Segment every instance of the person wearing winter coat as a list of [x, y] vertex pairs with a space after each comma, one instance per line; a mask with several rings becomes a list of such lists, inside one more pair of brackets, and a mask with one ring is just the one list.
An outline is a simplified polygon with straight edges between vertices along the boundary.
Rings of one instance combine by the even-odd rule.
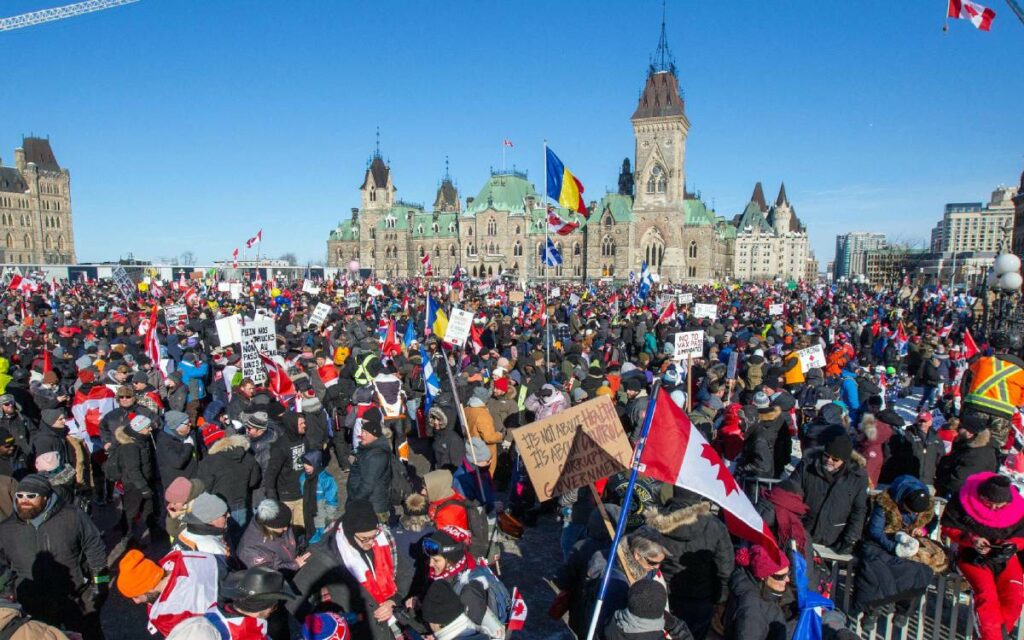
[[111, 450], [107, 465], [116, 472], [116, 479], [121, 481], [124, 489], [121, 529], [124, 537], [132, 537], [136, 540], [143, 540], [147, 529], [154, 532], [157, 528], [155, 520], [155, 496], [157, 481], [152, 438], [152, 423], [148, 417], [141, 414], [134, 416], [127, 427], [119, 427], [115, 432], [116, 447]]
[[188, 512], [183, 517], [184, 528], [172, 541], [172, 550], [201, 552], [215, 556], [223, 569], [227, 568], [228, 558], [231, 554], [230, 546], [227, 539], [229, 516], [227, 504], [220, 497], [205, 491], [194, 499]]
[[[744, 435], [744, 444], [736, 464], [736, 476], [741, 479], [745, 488], [753, 499], [757, 486], [757, 478], [770, 478], [774, 471], [773, 458], [769, 436], [764, 426], [759, 419], [747, 421], [747, 429]], [[772, 410], [768, 405], [768, 398], [760, 391], [755, 397], [755, 402], [763, 401], [764, 405], [762, 409], [758, 411], [758, 415], [764, 415]]]
[[510, 429], [520, 426], [519, 421], [519, 410], [515, 398], [508, 393], [510, 386], [508, 377], [501, 377], [494, 381], [492, 397], [487, 400], [487, 407], [492, 416], [495, 429], [504, 435], [508, 433]]
[[207, 454], [198, 465], [197, 478], [202, 481], [207, 492], [220, 496], [227, 503], [231, 516], [232, 539], [237, 542], [248, 524], [253, 505], [252, 500], [253, 492], [262, 485], [262, 469], [249, 451], [250, 443], [244, 435], [228, 435], [222, 430], [211, 424], [204, 428], [204, 443], [207, 447]]
[[959, 428], [950, 453], [939, 460], [935, 480], [936, 496], [949, 497], [956, 496], [968, 477], [981, 472], [995, 472], [999, 469], [998, 452], [991, 443], [991, 431], [978, 421], [973, 420], [968, 416], [959, 423]]
[[185, 413], [187, 402], [188, 389], [182, 383], [182, 375], [181, 371], [175, 371], [164, 380], [164, 397], [166, 409]]
[[855, 423], [859, 420], [859, 416], [861, 405], [861, 401], [856, 371], [856, 365], [852, 362], [840, 373], [840, 399], [847, 407], [851, 417], [851, 421]]
[[15, 577], [14, 586], [17, 600], [27, 614], [42, 622], [60, 626], [81, 633], [86, 640], [103, 639], [99, 612], [106, 595], [106, 549], [99, 531], [86, 513], [73, 505], [64, 505], [54, 493], [46, 479], [39, 475], [28, 475], [19, 482], [17, 492], [23, 496], [16, 499], [15, 513], [0, 523], [0, 562], [10, 567]]
[[531, 393], [527, 398], [525, 402], [525, 408], [534, 414], [534, 420], [540, 420], [555, 414], [568, 407], [571, 404], [566, 396], [552, 385], [544, 383], [536, 393]]
[[27, 473], [29, 469], [29, 458], [19, 447], [14, 436], [5, 429], [0, 428], [0, 476], [5, 476], [10, 478], [19, 477]]
[[165, 489], [178, 477], [192, 478], [196, 475], [199, 465], [198, 453], [193, 435], [191, 422], [186, 413], [175, 411], [168, 411], [163, 416], [164, 429], [156, 434], [156, 455], [160, 481]]
[[305, 419], [306, 429], [305, 439], [307, 450], [312, 451], [324, 451], [328, 445], [330, 434], [328, 416], [321, 402], [311, 389], [300, 400], [301, 412]]
[[[939, 462], [946, 452], [944, 443], [933, 427], [933, 418], [930, 412], [920, 412], [915, 422], [907, 426], [890, 444], [893, 457], [893, 467], [899, 475], [905, 474], [917, 477], [926, 485], [930, 486], [934, 485]], [[885, 482], [891, 479], [883, 474], [881, 480]]]
[[939, 386], [942, 382], [942, 377], [939, 370], [939, 358], [931, 357], [923, 360], [918, 375], [918, 380], [923, 388], [922, 394], [916, 410], [920, 412], [927, 407], [930, 410], [934, 408], [935, 394]]
[[68, 430], [66, 426], [66, 417], [62, 409], [49, 409], [41, 412], [41, 425], [32, 438], [31, 446], [33, 459], [46, 452], [54, 451], [58, 453], [61, 463], [74, 461], [74, 454], [68, 439]]
[[1024, 500], [1006, 477], [988, 471], [969, 476], [953, 499], [947, 504], [941, 519], [942, 532], [956, 546], [957, 568], [970, 584], [974, 596], [973, 600], [980, 640], [1000, 640], [1008, 636], [1019, 620], [1024, 602], [1023, 576], [1019, 554], [1024, 547]]
[[202, 402], [207, 397], [206, 381], [209, 371], [209, 365], [198, 351], [188, 349], [178, 365], [182, 380], [182, 386], [186, 391], [186, 411], [194, 422], [197, 420]]
[[655, 579], [647, 578], [635, 581], [628, 589], [626, 607], [615, 611], [603, 630], [604, 640], [686, 640], [693, 640], [694, 637], [684, 622], [675, 618], [666, 611], [667, 597], [665, 585]]
[[490, 451], [486, 444], [479, 438], [473, 438], [470, 443], [470, 448], [462, 463], [452, 475], [452, 487], [454, 491], [468, 500], [473, 500], [482, 505], [488, 514], [493, 516], [496, 498], [496, 493], [493, 480], [489, 468], [491, 462]]
[[[262, 487], [266, 497], [284, 502], [292, 510], [293, 524], [300, 529], [303, 525], [302, 504], [302, 496], [299, 486], [299, 478], [303, 471], [302, 456], [305, 452], [304, 436], [305, 432], [305, 423], [303, 415], [289, 410], [282, 415], [282, 428], [280, 437], [271, 444], [268, 463], [263, 475]], [[302, 531], [296, 530], [297, 535], [301, 535]]]
[[857, 436], [856, 451], [866, 460], [866, 469], [870, 487], [875, 487], [878, 482], [883, 466], [889, 458], [889, 443], [894, 433], [890, 426], [870, 413], [864, 413], [860, 422], [860, 432]]
[[432, 447], [434, 459], [433, 469], [446, 469], [452, 472], [459, 467], [465, 455], [465, 440], [449, 425], [447, 416], [440, 407], [432, 406], [428, 416], [428, 422], [432, 436]]
[[867, 499], [868, 479], [863, 467], [863, 459], [853, 451], [853, 446], [849, 437], [844, 434], [833, 437], [823, 448], [806, 452], [802, 460], [798, 463], [791, 476], [802, 488], [805, 502], [810, 509], [804, 519], [804, 525], [813, 542], [829, 547], [837, 553], [849, 554], [860, 537], [867, 514]]
[[253, 403], [253, 396], [255, 389], [255, 382], [250, 378], [243, 378], [238, 387], [234, 391], [226, 409], [228, 416], [233, 420], [243, 420], [245, 415], [253, 413], [257, 410]]
[[355, 460], [351, 466], [347, 483], [347, 501], [366, 500], [372, 504], [381, 522], [386, 522], [390, 514], [391, 457], [393, 454], [384, 433], [381, 422], [382, 418], [380, 410], [372, 408], [363, 415], [359, 438], [360, 445], [356, 452]]
[[487, 629], [492, 636], [496, 637], [504, 622], [500, 617], [504, 612], [495, 611], [491, 608], [490, 579], [496, 579], [488, 566], [479, 565], [463, 542], [461, 533], [454, 529], [442, 529], [431, 534], [422, 541], [422, 547], [428, 562], [430, 580], [447, 582], [459, 596], [470, 620], [475, 624]]
[[467, 615], [465, 606], [450, 585], [443, 581], [435, 581], [425, 591], [421, 607], [421, 617], [428, 626], [434, 640], [487, 640], [494, 636], [481, 626], [473, 623]]
[[488, 390], [484, 387], [479, 387], [469, 399], [464, 411], [465, 418], [467, 423], [467, 433], [470, 438], [478, 438], [487, 444], [490, 454], [489, 470], [493, 476], [497, 461], [497, 444], [501, 443], [504, 438], [502, 433], [495, 429], [493, 418], [486, 405]]
[[793, 590], [788, 559], [783, 555], [776, 559], [770, 552], [760, 545], [742, 549], [737, 555], [737, 567], [729, 581], [729, 598], [725, 614], [725, 640], [782, 640], [791, 636], [798, 617], [795, 594]]
[[237, 547], [237, 557], [246, 567], [265, 566], [278, 571], [290, 579], [302, 567], [310, 553], [298, 554], [296, 540], [291, 528], [291, 512], [285, 504], [277, 500], [265, 499], [256, 507], [254, 517], [245, 530]]
[[28, 618], [23, 614], [21, 605], [4, 598], [0, 598], [0, 637], [6, 637], [10, 640], [68, 640], [67, 636], [56, 627]]
[[323, 454], [319, 451], [308, 451], [303, 457], [304, 473], [299, 477], [300, 486], [303, 496], [304, 525], [307, 536], [307, 544], [312, 544], [319, 541], [328, 525], [336, 519], [339, 510], [338, 489], [336, 481], [324, 467]]
[[0, 395], [0, 429], [4, 429], [12, 435], [16, 445], [25, 458], [32, 456], [33, 452], [31, 442], [37, 430], [36, 426], [22, 413], [13, 395], [9, 394]]
[[696, 640], [701, 640], [707, 636], [716, 607], [723, 605], [728, 595], [728, 582], [734, 567], [734, 548], [728, 532], [723, 522], [711, 513], [710, 504], [694, 494], [678, 487], [673, 487], [673, 496], [662, 512], [648, 517], [646, 526], [638, 530], [636, 535], [644, 536], [649, 529], [661, 535], [654, 537], [665, 549], [666, 554], [660, 568], [668, 589], [668, 607], [672, 614], [684, 621]]
[[128, 425], [132, 415], [143, 415], [156, 425], [156, 415], [147, 408], [138, 405], [136, 397], [130, 386], [126, 385], [119, 388], [115, 396], [116, 406], [102, 417], [99, 425], [100, 437], [104, 447], [108, 451], [115, 443], [114, 433], [117, 429]]

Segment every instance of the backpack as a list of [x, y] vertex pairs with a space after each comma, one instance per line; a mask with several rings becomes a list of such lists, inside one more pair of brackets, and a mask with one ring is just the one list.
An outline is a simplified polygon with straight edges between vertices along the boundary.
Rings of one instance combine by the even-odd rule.
[[487, 593], [488, 609], [499, 619], [502, 624], [507, 624], [511, 616], [512, 598], [508, 589], [497, 577], [488, 566], [477, 566], [469, 571], [460, 573], [452, 588], [458, 596], [470, 582], [477, 581], [485, 587]]
[[486, 558], [488, 554], [490, 545], [490, 526], [485, 508], [475, 499], [462, 499], [453, 497], [441, 503], [438, 508], [450, 503], [458, 504], [465, 510], [471, 536], [471, 541], [468, 547], [469, 554], [475, 558]]
[[393, 454], [389, 454], [390, 477], [391, 477], [389, 497], [392, 505], [398, 506], [403, 504], [405, 499], [413, 492], [411, 483], [408, 477], [404, 463]]

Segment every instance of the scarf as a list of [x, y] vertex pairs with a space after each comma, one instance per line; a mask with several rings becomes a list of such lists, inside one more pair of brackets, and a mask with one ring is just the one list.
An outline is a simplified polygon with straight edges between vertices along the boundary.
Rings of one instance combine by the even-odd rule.
[[464, 570], [472, 570], [478, 566], [476, 560], [466, 551], [463, 557], [456, 564], [449, 564], [445, 570], [439, 573], [435, 572], [432, 566], [429, 569], [429, 576], [430, 580], [447, 579], [459, 574]]
[[396, 595], [397, 589], [395, 582], [396, 551], [393, 541], [385, 529], [381, 528], [374, 540], [372, 549], [373, 563], [372, 567], [367, 564], [365, 556], [361, 549], [357, 549], [349, 541], [339, 520], [335, 539], [342, 562], [348, 571], [370, 595], [377, 605]]
[[991, 509], [981, 502], [978, 493], [980, 487], [986, 480], [998, 474], [990, 472], [984, 472], [973, 475], [967, 479], [959, 493], [959, 500], [967, 515], [982, 525], [994, 529], [1008, 529], [1019, 525], [1024, 517], [1024, 499], [1015, 489], [1011, 489], [1011, 502], [1002, 508], [997, 510]]
[[618, 629], [630, 635], [634, 634], [654, 632], [660, 632], [664, 630], [664, 616], [655, 619], [649, 618], [641, 618], [630, 612], [628, 608], [624, 608], [616, 611], [613, 615], [613, 621]]
[[775, 507], [775, 516], [778, 530], [777, 535], [780, 542], [784, 545], [790, 540], [795, 541], [798, 549], [802, 553], [806, 550], [807, 534], [802, 522], [802, 517], [809, 511], [809, 507], [805, 504], [800, 496], [793, 493], [776, 488], [769, 491], [764, 491], [762, 495], [768, 499]]

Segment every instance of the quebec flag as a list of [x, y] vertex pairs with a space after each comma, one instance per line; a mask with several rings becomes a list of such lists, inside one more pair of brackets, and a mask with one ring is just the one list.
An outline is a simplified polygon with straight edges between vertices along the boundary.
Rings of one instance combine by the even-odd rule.
[[642, 262], [639, 287], [639, 297], [644, 300], [648, 294], [653, 283], [652, 275], [646, 262]]
[[564, 262], [560, 253], [553, 243], [550, 238], [548, 238], [544, 249], [541, 255], [543, 262], [546, 266], [552, 267], [560, 265]]
[[423, 375], [425, 391], [424, 402], [424, 415], [429, 414], [434, 398], [440, 393], [440, 381], [434, 369], [432, 361], [425, 348], [421, 347], [421, 357], [423, 364]]

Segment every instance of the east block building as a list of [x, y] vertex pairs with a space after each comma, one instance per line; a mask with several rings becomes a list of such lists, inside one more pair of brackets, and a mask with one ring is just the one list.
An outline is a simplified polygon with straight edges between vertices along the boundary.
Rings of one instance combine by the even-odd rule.
[[72, 264], [76, 262], [71, 203], [70, 172], [58, 164], [48, 139], [27, 137], [15, 152], [15, 166], [5, 166], [0, 160], [0, 262], [8, 264]]

